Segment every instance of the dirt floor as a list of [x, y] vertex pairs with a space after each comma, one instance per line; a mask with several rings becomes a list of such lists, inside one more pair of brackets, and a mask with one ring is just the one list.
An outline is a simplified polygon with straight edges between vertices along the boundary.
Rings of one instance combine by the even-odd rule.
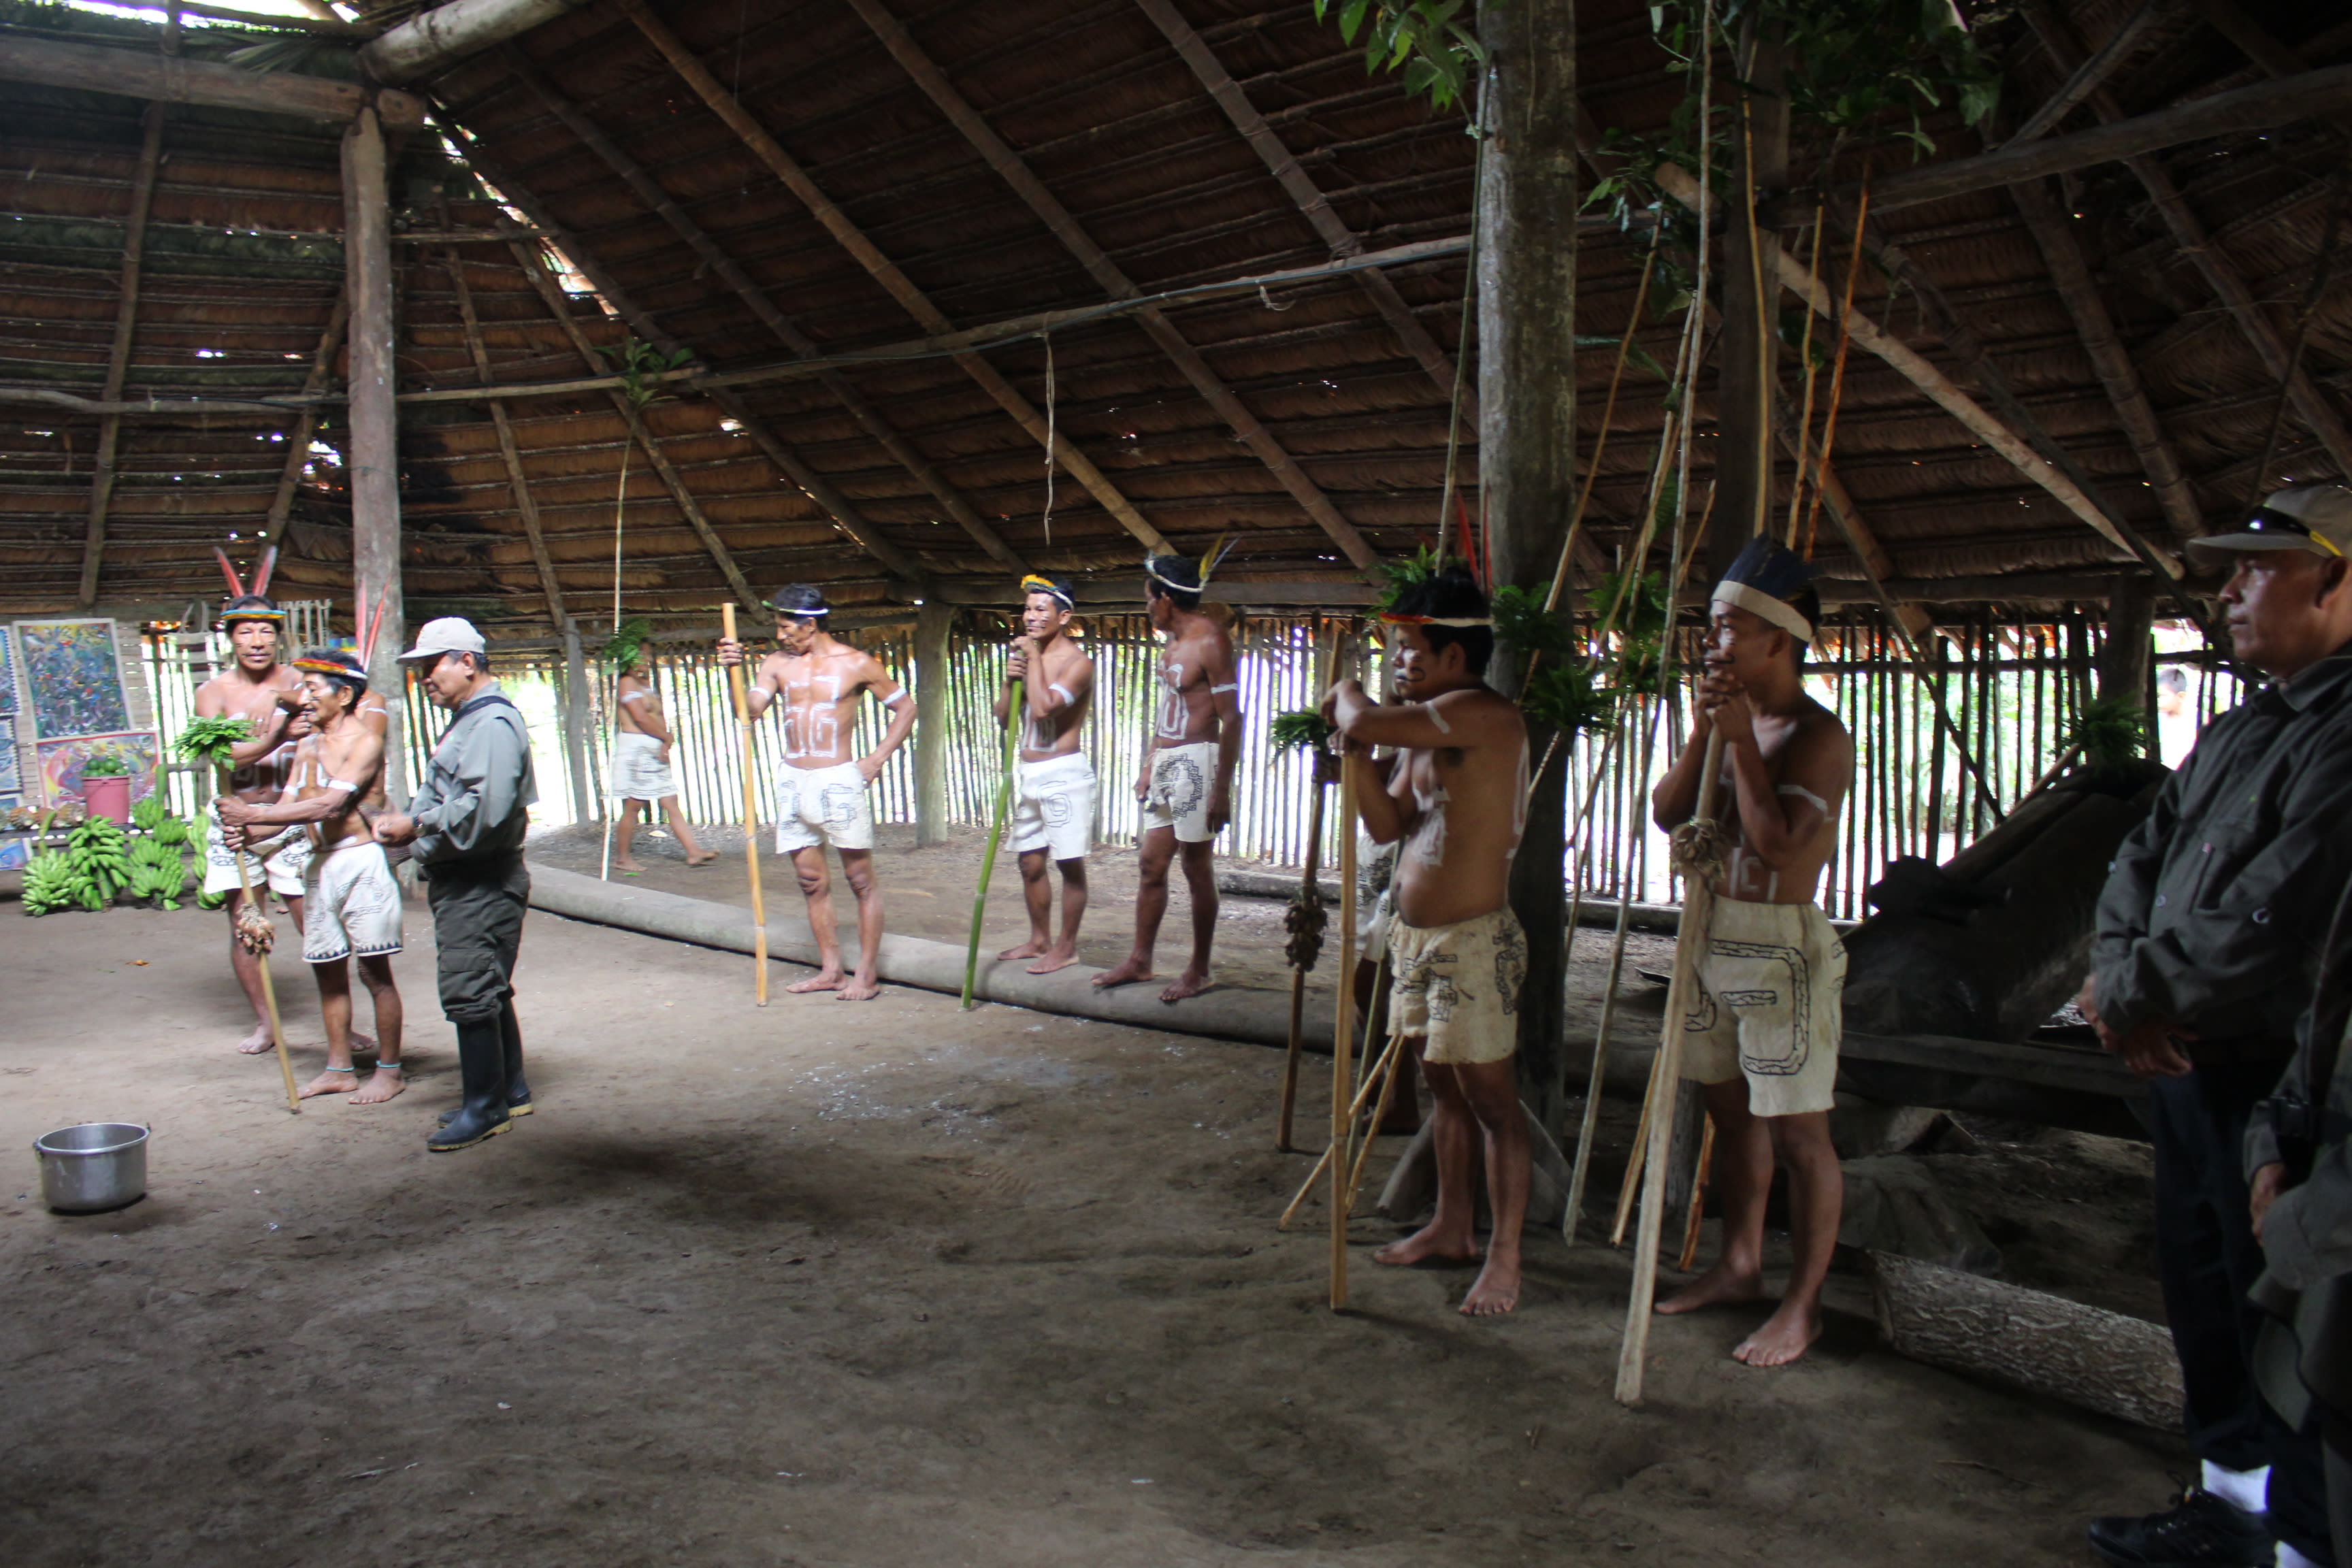
[[[1392, 1227], [1357, 1221], [1349, 1312], [1326, 1309], [1326, 1234], [1276, 1235], [1271, 1222], [1309, 1161], [1272, 1152], [1278, 1052], [889, 990], [871, 1005], [791, 996], [755, 1012], [746, 960], [534, 913], [519, 984], [540, 1112], [478, 1150], [426, 1155], [432, 1115], [456, 1103], [452, 1035], [430, 999], [429, 921], [410, 906], [413, 1089], [388, 1106], [283, 1109], [274, 1063], [229, 1048], [244, 1027], [216, 916], [121, 910], [7, 921], [0, 1144], [18, 1152], [0, 1197], [0, 1562], [16, 1568], [97, 1563], [1039, 1565], [1327, 1564], [2079, 1563], [2087, 1515], [2158, 1506], [2187, 1458], [2176, 1443], [1900, 1361], [1880, 1347], [1858, 1279], [1840, 1277], [1828, 1336], [1797, 1368], [1759, 1373], [1727, 1359], [1756, 1312], [1659, 1321], [1644, 1409], [1609, 1397], [1628, 1280], [1621, 1253], [1535, 1238], [1519, 1314], [1475, 1324], [1454, 1314], [1466, 1272], [1389, 1272], [1364, 1257]], [[2009, 1248], [2011, 1276], [2060, 1287], [2145, 1269], [2145, 1153], [2103, 1141], [1979, 1127], [1972, 1152], [1928, 1155]], [[153, 1122], [150, 1197], [121, 1214], [66, 1218], [42, 1206], [28, 1143], [43, 1131], [93, 1119]], [[300, 964], [278, 959], [300, 1067], [316, 1068], [319, 1033]], [[1633, 1110], [1606, 1101], [1600, 1182], [1613, 1192]]]

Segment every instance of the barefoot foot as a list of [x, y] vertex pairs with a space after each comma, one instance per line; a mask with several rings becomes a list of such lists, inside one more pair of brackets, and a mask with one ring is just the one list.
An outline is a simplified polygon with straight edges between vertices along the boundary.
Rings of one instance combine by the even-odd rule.
[[860, 975], [853, 978], [836, 989], [835, 1001], [863, 1001], [876, 999], [879, 994], [879, 984], [874, 977]]
[[362, 1105], [383, 1103], [403, 1092], [406, 1086], [404, 1073], [395, 1067], [389, 1068], [380, 1066], [353, 1094], [350, 1103]]
[[1733, 1358], [1753, 1367], [1767, 1368], [1785, 1365], [1799, 1360], [1822, 1331], [1818, 1303], [1784, 1302], [1773, 1316], [1731, 1352]]
[[1475, 1242], [1469, 1235], [1443, 1233], [1433, 1225], [1372, 1252], [1372, 1262], [1388, 1267], [1444, 1266], [1464, 1266], [1479, 1261]]
[[298, 1089], [298, 1098], [353, 1092], [357, 1086], [357, 1072], [348, 1070], [341, 1072], [328, 1070]]
[[1666, 1315], [1677, 1315], [1720, 1304], [1747, 1304], [1769, 1300], [1759, 1270], [1729, 1268], [1720, 1263], [1678, 1292], [1655, 1304], [1654, 1311]]
[[614, 869], [627, 875], [640, 874], [644, 869], [643, 865], [633, 858], [619, 858], [613, 862]]
[[274, 1043], [272, 1034], [267, 1022], [257, 1025], [253, 1031], [237, 1044], [236, 1049], [243, 1054], [255, 1055], [266, 1053], [271, 1050]]
[[352, 1050], [358, 1055], [373, 1055], [377, 1053], [378, 1042], [373, 1037], [354, 1029], [350, 1032]]
[[1512, 1312], [1517, 1306], [1520, 1283], [1520, 1262], [1516, 1254], [1507, 1256], [1490, 1247], [1486, 1263], [1458, 1310], [1462, 1315], [1473, 1317], [1500, 1316]]
[[784, 990], [789, 994], [804, 994], [837, 990], [842, 983], [842, 975], [837, 968], [824, 970], [810, 978], [785, 986]]
[[996, 957], [1001, 961], [1037, 958], [1046, 951], [1045, 943], [1034, 937], [1021, 944], [1000, 951]]
[[1092, 977], [1091, 984], [1097, 987], [1108, 988], [1155, 979], [1149, 958], [1131, 956], [1113, 969]]
[[1073, 965], [1078, 961], [1075, 947], [1057, 946], [1045, 950], [1037, 963], [1028, 966], [1026, 973], [1036, 975], [1050, 973]]
[[719, 858], [716, 851], [706, 851], [698, 856], [688, 856], [686, 865], [690, 868], [699, 868], [709, 864]]
[[1211, 981], [1206, 970], [1188, 967], [1179, 977], [1160, 993], [1160, 998], [1163, 1003], [1171, 1004], [1201, 994], [1211, 986]]

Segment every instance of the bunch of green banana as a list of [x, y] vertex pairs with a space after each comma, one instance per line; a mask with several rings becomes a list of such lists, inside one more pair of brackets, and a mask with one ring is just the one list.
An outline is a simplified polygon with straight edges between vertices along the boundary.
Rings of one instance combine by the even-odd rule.
[[73, 888], [76, 881], [66, 854], [61, 851], [44, 851], [33, 856], [25, 868], [21, 904], [26, 916], [39, 917], [76, 902]]
[[[131, 868], [128, 887], [134, 899], [156, 900], [163, 910], [177, 910], [177, 900], [185, 889], [188, 879], [184, 855], [178, 844], [166, 842], [160, 834], [142, 837], [131, 841], [128, 851]], [[165, 822], [176, 825], [176, 819], [167, 817]]]
[[73, 880], [71, 890], [75, 900], [92, 913], [103, 910], [131, 879], [131, 867], [125, 837], [120, 826], [103, 816], [90, 816], [69, 835], [65, 854]]

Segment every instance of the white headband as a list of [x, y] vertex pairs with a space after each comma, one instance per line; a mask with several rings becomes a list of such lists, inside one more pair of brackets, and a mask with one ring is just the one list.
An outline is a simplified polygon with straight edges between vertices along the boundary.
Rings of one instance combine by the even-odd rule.
[[1204, 584], [1189, 584], [1177, 582], [1159, 573], [1147, 559], [1144, 568], [1146, 576], [1166, 587], [1179, 592], [1192, 593], [1202, 593]]
[[1814, 638], [1814, 629], [1811, 623], [1790, 605], [1742, 583], [1725, 581], [1713, 590], [1711, 597], [1714, 602], [1729, 604], [1749, 611], [1809, 646]]

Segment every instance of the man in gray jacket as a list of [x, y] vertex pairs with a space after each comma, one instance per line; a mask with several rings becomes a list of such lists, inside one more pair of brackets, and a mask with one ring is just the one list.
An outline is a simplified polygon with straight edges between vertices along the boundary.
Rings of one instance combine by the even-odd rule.
[[445, 1016], [457, 1026], [463, 1101], [427, 1141], [432, 1152], [462, 1150], [510, 1129], [512, 1118], [531, 1112], [511, 984], [530, 885], [522, 848], [536, 793], [528, 731], [520, 714], [490, 676], [484, 638], [470, 623], [453, 617], [430, 621], [401, 659], [416, 669], [432, 702], [454, 714], [407, 812], [378, 817], [374, 832], [383, 843], [414, 845], [413, 858], [426, 879], [436, 938], [439, 992]]
[[2221, 594], [2238, 667], [2271, 680], [2210, 726], [2117, 855], [2099, 904], [2091, 978], [2081, 998], [2104, 1043], [2149, 1083], [2158, 1272], [2186, 1391], [2185, 1435], [2202, 1463], [2202, 1479], [2168, 1512], [2099, 1519], [2089, 1529], [2093, 1549], [2123, 1568], [2173, 1564], [2330, 1564], [2318, 1439], [2265, 1405], [2252, 1373], [2263, 1314], [2248, 1296], [2263, 1268], [2243, 1159], [2248, 1123], [2295, 1050], [2298, 1019], [2311, 998], [2329, 917], [2352, 872], [2352, 489], [2328, 483], [2276, 492], [2234, 530], [2191, 542], [2192, 552], [2231, 571]]

